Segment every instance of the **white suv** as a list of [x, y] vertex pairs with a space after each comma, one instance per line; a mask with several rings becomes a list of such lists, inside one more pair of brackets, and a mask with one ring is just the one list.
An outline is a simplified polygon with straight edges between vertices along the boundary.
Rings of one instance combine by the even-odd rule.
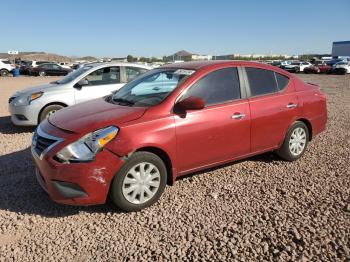
[[0, 60], [0, 76], [5, 76], [7, 75], [15, 68], [13, 64], [11, 64], [11, 62], [7, 60]]

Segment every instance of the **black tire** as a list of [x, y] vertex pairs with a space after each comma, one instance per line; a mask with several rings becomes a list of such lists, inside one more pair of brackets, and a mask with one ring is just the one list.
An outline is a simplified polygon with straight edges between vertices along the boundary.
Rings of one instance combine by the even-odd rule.
[[[278, 156], [287, 161], [294, 161], [300, 158], [304, 153], [307, 147], [309, 140], [310, 135], [308, 127], [302, 122], [300, 121], [296, 121], [289, 129], [282, 145], [276, 152]], [[301, 128], [305, 131], [306, 141], [302, 151], [298, 154], [297, 155], [293, 154], [290, 148], [290, 142], [292, 134], [297, 128]]]
[[[125, 163], [115, 176], [111, 184], [110, 189], [110, 197], [113, 203], [118, 207], [123, 210], [128, 212], [137, 211], [141, 210], [154, 204], [159, 199], [163, 192], [166, 185], [167, 177], [167, 170], [165, 165], [161, 158], [154, 154], [149, 152], [135, 152], [131, 157], [127, 159]], [[160, 181], [159, 186], [153, 197], [146, 202], [141, 204], [137, 204], [133, 203], [126, 199], [122, 191], [123, 183], [125, 178], [128, 174], [129, 170], [133, 168], [136, 165], [142, 162], [147, 162], [152, 164], [158, 168], [160, 175]]]
[[1, 69], [0, 72], [0, 76], [4, 77], [8, 75], [9, 73], [9, 71], [5, 69]]
[[44, 108], [42, 112], [40, 114], [39, 119], [39, 123], [40, 123], [44, 120], [48, 118], [50, 115], [63, 108], [65, 107], [61, 105], [53, 104], [55, 105], [50, 105]]
[[45, 75], [46, 77], [46, 72], [44, 71], [40, 71], [38, 74], [38, 76], [44, 77]]

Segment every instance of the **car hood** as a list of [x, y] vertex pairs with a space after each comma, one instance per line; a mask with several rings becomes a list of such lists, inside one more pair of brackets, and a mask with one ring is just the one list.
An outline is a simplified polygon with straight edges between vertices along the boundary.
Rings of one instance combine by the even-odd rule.
[[118, 105], [106, 102], [104, 98], [99, 98], [94, 100], [93, 100], [69, 107], [63, 109], [50, 116], [48, 120], [51, 124], [61, 129], [77, 133], [87, 133], [112, 125], [117, 126], [123, 123], [138, 119], [146, 112], [146, 108], [140, 107], [131, 107]]
[[31, 87], [26, 88], [15, 93], [13, 96], [17, 96], [23, 94], [29, 94], [38, 92], [42, 91], [44, 92], [57, 87], [61, 85], [57, 84], [54, 84], [51, 83], [47, 84]]

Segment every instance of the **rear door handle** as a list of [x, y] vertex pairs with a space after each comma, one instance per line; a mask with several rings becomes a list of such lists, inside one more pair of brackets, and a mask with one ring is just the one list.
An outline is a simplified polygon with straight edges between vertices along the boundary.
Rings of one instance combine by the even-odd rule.
[[230, 117], [233, 119], [243, 119], [245, 116], [245, 114], [241, 113], [236, 113]]
[[290, 103], [285, 107], [290, 108], [296, 108], [297, 106], [297, 104], [291, 103]]

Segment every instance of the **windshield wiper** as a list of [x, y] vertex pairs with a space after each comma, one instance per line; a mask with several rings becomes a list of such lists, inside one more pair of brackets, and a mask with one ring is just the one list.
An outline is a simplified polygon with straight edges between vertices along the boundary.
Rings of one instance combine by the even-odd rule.
[[134, 102], [126, 99], [120, 98], [112, 98], [113, 102], [115, 102], [123, 104], [130, 106], [134, 105], [136, 103]]

